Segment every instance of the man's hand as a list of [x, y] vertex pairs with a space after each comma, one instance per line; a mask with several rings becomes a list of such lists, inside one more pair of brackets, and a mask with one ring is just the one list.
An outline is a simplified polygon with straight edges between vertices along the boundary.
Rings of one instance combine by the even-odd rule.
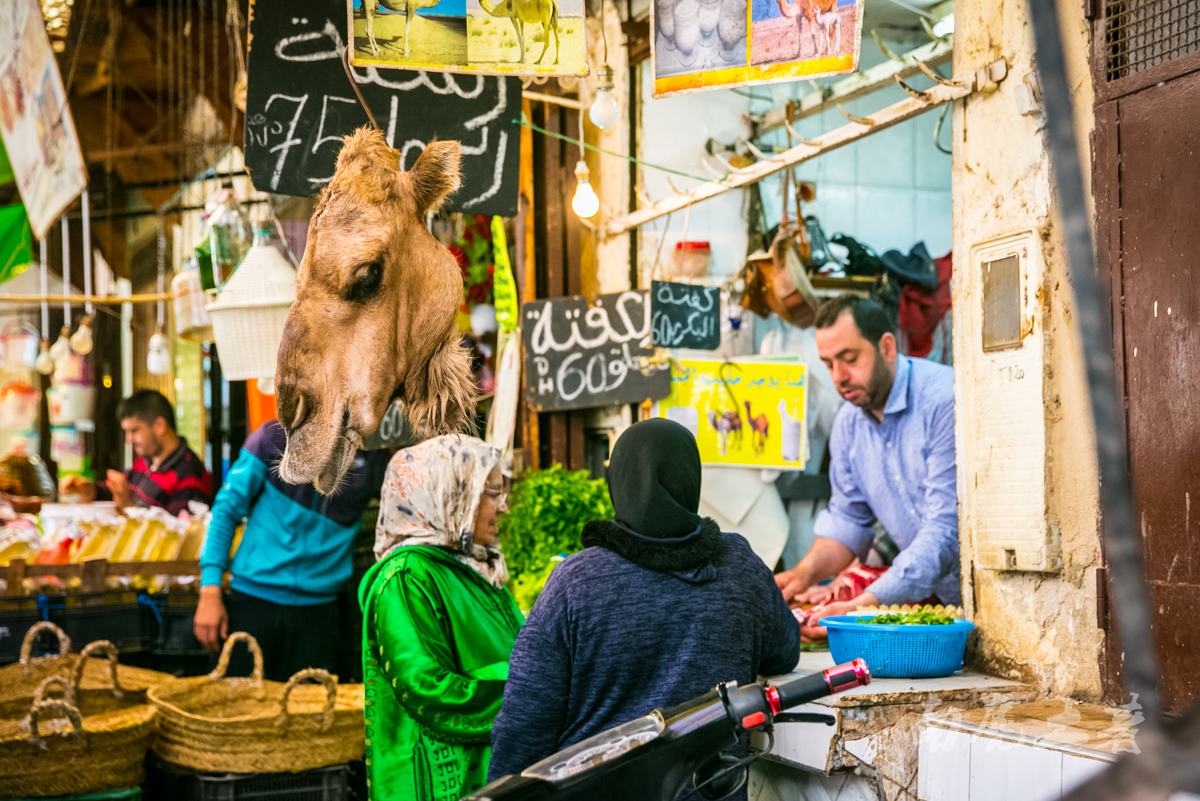
[[81, 476], [68, 476], [63, 480], [61, 490], [63, 495], [72, 495], [78, 497], [82, 503], [89, 503], [94, 501], [96, 497], [96, 488], [93, 482]]
[[785, 600], [789, 605], [794, 607], [800, 605], [796, 602], [796, 596], [807, 590], [812, 582], [801, 564], [794, 568], [780, 573], [774, 576], [777, 586], [780, 590]]
[[114, 504], [118, 510], [122, 510], [127, 507], [132, 505], [132, 491], [128, 480], [125, 474], [119, 471], [113, 470], [107, 471], [107, 486], [112, 495]]
[[878, 600], [875, 595], [869, 592], [865, 592], [850, 601], [831, 603], [812, 610], [811, 617], [811, 623], [817, 623], [827, 617], [850, 614], [864, 607], [878, 606]]
[[197, 639], [209, 652], [217, 652], [228, 635], [228, 615], [222, 599], [222, 589], [220, 585], [209, 585], [201, 588], [198, 605], [194, 617], [194, 632]]

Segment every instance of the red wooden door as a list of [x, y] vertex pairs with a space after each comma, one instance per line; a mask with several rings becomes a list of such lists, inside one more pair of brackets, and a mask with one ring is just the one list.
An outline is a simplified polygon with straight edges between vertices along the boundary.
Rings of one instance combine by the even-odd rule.
[[[1195, 0], [1106, 0], [1094, 28], [1097, 129], [1094, 158], [1099, 254], [1112, 282], [1115, 348], [1126, 401], [1131, 473], [1152, 596], [1153, 631], [1160, 664], [1164, 708], [1182, 709], [1200, 698], [1200, 638], [1194, 622], [1200, 614], [1200, 284], [1200, 75], [1200, 3]], [[1110, 627], [1105, 665], [1106, 691], [1111, 700], [1121, 698], [1119, 641]]]

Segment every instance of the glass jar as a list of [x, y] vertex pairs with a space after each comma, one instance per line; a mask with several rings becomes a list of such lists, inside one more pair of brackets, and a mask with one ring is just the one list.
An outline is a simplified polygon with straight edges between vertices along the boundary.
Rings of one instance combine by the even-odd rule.
[[700, 6], [698, 0], [678, 0], [674, 8], [675, 44], [680, 53], [680, 61], [685, 66], [691, 66], [696, 61], [696, 53], [700, 38], [699, 10]]
[[203, 341], [212, 339], [211, 321], [207, 313], [205, 292], [196, 259], [188, 258], [171, 281], [172, 304], [177, 335], [182, 339], [189, 341]]
[[252, 242], [252, 232], [249, 220], [243, 211], [233, 188], [232, 182], [227, 181], [213, 198], [218, 204], [209, 219], [209, 239], [215, 282], [219, 285], [228, 280], [251, 246]]
[[736, 61], [740, 51], [741, 61], [745, 60], [744, 48], [739, 47], [740, 43], [744, 41], [747, 33], [746, 25], [747, 7], [747, 0], [724, 0], [718, 25], [718, 34], [721, 45], [720, 54], [725, 61]]
[[675, 50], [674, 38], [675, 32], [674, 10], [677, 0], [656, 0], [656, 12], [655, 21], [657, 33], [663, 37], [664, 48], [669, 51]]
[[721, 16], [722, 0], [699, 0], [699, 18], [700, 40], [703, 45], [707, 46], [712, 45], [716, 38], [718, 24]]

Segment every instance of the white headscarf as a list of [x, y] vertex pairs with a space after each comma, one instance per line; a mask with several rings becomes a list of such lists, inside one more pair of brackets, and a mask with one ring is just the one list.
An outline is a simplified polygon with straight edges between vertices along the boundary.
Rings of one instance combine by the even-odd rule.
[[495, 544], [486, 547], [474, 543], [474, 526], [477, 509], [490, 472], [501, 459], [500, 451], [477, 438], [446, 434], [399, 451], [389, 463], [382, 491], [374, 552], [380, 561], [400, 547], [418, 545], [447, 548], [460, 561], [478, 572], [495, 587], [502, 588], [508, 577], [503, 557]]

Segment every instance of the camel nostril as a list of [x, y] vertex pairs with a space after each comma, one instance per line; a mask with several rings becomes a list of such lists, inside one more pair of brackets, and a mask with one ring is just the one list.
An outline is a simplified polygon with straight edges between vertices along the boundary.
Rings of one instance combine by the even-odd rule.
[[306, 420], [308, 416], [312, 413], [313, 407], [306, 394], [292, 383], [280, 383], [276, 387], [277, 416], [286, 431], [290, 433], [296, 431]]
[[291, 430], [296, 430], [303, 424], [308, 412], [305, 395], [299, 393], [294, 416], [291, 426]]

